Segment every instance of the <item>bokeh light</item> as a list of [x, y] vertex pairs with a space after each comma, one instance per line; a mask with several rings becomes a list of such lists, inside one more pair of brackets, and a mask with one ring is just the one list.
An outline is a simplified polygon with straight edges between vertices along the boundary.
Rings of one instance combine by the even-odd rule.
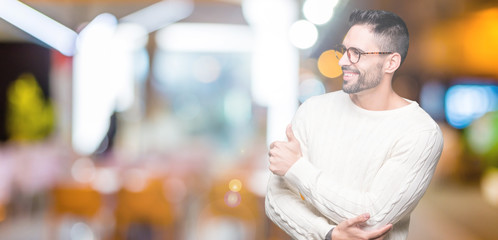
[[230, 207], [236, 207], [240, 204], [241, 200], [241, 196], [240, 193], [231, 191], [229, 191], [225, 194], [224, 198], [225, 204]]
[[145, 189], [145, 188], [147, 184], [147, 171], [141, 169], [137, 169], [136, 168], [132, 169], [128, 169], [123, 173], [122, 184], [125, 189], [131, 192], [139, 192]]
[[[498, 152], [498, 111], [494, 111], [486, 114], [473, 122], [468, 128], [466, 132], [469, 145], [472, 150], [480, 155], [485, 155], [489, 154], [493, 151]], [[498, 155], [494, 157], [498, 158]]]
[[470, 85], [455, 85], [449, 88], [446, 94], [445, 101], [446, 116], [448, 123], [454, 127], [459, 129], [467, 127], [473, 121], [490, 111], [497, 110], [498, 104], [498, 86], [469, 84]]
[[332, 17], [334, 12], [334, 8], [338, 1], [339, 0], [307, 0], [303, 5], [303, 13], [306, 19], [311, 22], [315, 24], [320, 25], [327, 23]]
[[233, 192], [239, 192], [241, 190], [242, 186], [242, 182], [238, 179], [232, 179], [229, 183], [229, 189]]
[[92, 187], [96, 190], [104, 194], [109, 194], [114, 193], [118, 191], [120, 187], [120, 184], [118, 180], [118, 174], [116, 169], [110, 168], [99, 168], [98, 170], [97, 168], [95, 179], [92, 183]]
[[266, 26], [271, 28], [275, 27], [279, 27], [287, 23], [290, 19], [294, 19], [296, 16], [297, 5], [295, 1], [281, 0], [274, 0], [270, 1], [266, 0], [242, 0], [242, 7], [243, 15], [246, 21], [252, 26], [258, 27], [262, 27]]
[[316, 42], [318, 38], [318, 31], [314, 24], [308, 21], [304, 20], [299, 20], [294, 22], [291, 27], [289, 33], [290, 40], [292, 44], [296, 47], [300, 49], [307, 49], [313, 46]]
[[341, 75], [342, 74], [342, 70], [339, 64], [339, 60], [337, 56], [342, 57], [342, 54], [339, 53], [338, 52], [336, 57], [336, 52], [335, 50], [328, 50], [323, 52], [320, 56], [318, 60], [318, 69], [323, 76], [330, 78], [335, 78]]
[[324, 84], [319, 80], [316, 78], [308, 78], [304, 80], [303, 80], [299, 86], [299, 96], [298, 98], [301, 103], [305, 101], [309, 98], [313, 96], [324, 94], [326, 91]]
[[481, 181], [481, 188], [484, 199], [490, 204], [496, 207], [498, 207], [498, 168], [491, 168], [493, 169], [488, 169], [484, 174]]
[[86, 224], [82, 222], [76, 222], [71, 228], [70, 232], [71, 240], [94, 240], [95, 238], [94, 234], [91, 228]]
[[92, 181], [95, 177], [96, 173], [95, 167], [93, 161], [89, 158], [84, 157], [76, 160], [73, 164], [71, 168], [71, 172], [72, 176], [77, 182], [84, 183], [88, 183]]

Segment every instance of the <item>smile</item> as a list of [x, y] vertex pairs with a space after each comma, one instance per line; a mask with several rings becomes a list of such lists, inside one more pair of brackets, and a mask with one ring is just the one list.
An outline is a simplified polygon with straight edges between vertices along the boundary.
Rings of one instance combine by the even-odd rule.
[[347, 77], [351, 77], [358, 74], [354, 73], [347, 72], [349, 73], [344, 73], [344, 76]]
[[344, 71], [343, 74], [343, 79], [345, 80], [349, 80], [359, 75], [358, 73], [350, 71]]

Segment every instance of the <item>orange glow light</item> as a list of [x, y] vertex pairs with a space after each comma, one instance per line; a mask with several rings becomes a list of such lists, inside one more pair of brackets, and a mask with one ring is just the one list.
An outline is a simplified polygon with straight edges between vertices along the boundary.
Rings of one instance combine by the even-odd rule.
[[[336, 51], [332, 50], [327, 50], [321, 54], [318, 60], [318, 68], [321, 74], [329, 78], [335, 78], [341, 75], [342, 73], [341, 67], [339, 65], [339, 60], [336, 56]], [[338, 53], [339, 57], [342, 57], [342, 54]]]

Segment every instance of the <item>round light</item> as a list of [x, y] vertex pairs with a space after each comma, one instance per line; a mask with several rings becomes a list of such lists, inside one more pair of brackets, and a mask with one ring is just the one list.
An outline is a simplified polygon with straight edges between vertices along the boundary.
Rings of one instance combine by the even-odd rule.
[[224, 200], [227, 205], [227, 206], [232, 207], [236, 207], [240, 204], [241, 200], [241, 195], [237, 192], [228, 191], [225, 195]]
[[86, 224], [82, 222], [78, 222], [71, 227], [70, 232], [71, 239], [76, 239], [83, 240], [81, 239], [88, 240], [94, 240], [95, 238], [94, 234], [91, 228]]
[[77, 182], [84, 183], [88, 183], [92, 181], [95, 178], [96, 172], [95, 166], [92, 160], [88, 158], [84, 157], [83, 158], [77, 159], [73, 164], [71, 168], [71, 173], [73, 177]]
[[333, 15], [333, 10], [336, 4], [337, 4], [337, 0], [307, 0], [303, 6], [303, 13], [306, 19], [311, 22], [315, 24], [320, 25], [327, 23], [331, 19]]
[[242, 186], [242, 184], [240, 180], [238, 179], [234, 179], [229, 182], [229, 189], [233, 192], [239, 192], [241, 190]]
[[326, 91], [324, 84], [319, 80], [315, 78], [309, 78], [311, 79], [306, 79], [302, 81], [302, 82], [299, 86], [299, 95], [298, 100], [302, 103], [308, 99], [309, 98], [313, 96], [324, 94]]
[[445, 100], [446, 117], [449, 124], [456, 128], [462, 129], [465, 128], [474, 121], [490, 111], [495, 111], [496, 107], [495, 103], [497, 98], [496, 92], [498, 92], [498, 87], [486, 85], [464, 85], [456, 85], [449, 88], [446, 93]]
[[318, 31], [314, 24], [308, 21], [304, 20], [300, 20], [293, 23], [290, 29], [289, 35], [291, 43], [296, 47], [302, 49], [306, 49], [312, 47], [316, 42], [318, 38]]
[[320, 56], [318, 60], [318, 68], [321, 74], [329, 78], [334, 78], [339, 76], [342, 74], [342, 70], [340, 65], [339, 64], [339, 60], [336, 55], [336, 54], [340, 57], [342, 57], [342, 54], [338, 53], [336, 53], [337, 52], [333, 50], [329, 50], [324, 52], [320, 55]]

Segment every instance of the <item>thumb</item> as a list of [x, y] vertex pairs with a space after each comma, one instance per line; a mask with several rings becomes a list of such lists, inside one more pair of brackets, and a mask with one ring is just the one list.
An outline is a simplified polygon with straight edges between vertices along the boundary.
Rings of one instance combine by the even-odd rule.
[[369, 232], [368, 236], [369, 238], [370, 239], [384, 239], [384, 238], [388, 232], [392, 229], [392, 224], [387, 224], [387, 225], [381, 228], [374, 231]]
[[287, 127], [286, 132], [287, 137], [289, 142], [297, 140], [296, 139], [296, 138], [294, 134], [292, 129], [292, 125], [290, 123]]
[[367, 213], [365, 213], [363, 214], [358, 216], [354, 218], [348, 219], [347, 222], [348, 220], [348, 225], [351, 226], [357, 224], [363, 223], [367, 221], [370, 217], [371, 216]]

